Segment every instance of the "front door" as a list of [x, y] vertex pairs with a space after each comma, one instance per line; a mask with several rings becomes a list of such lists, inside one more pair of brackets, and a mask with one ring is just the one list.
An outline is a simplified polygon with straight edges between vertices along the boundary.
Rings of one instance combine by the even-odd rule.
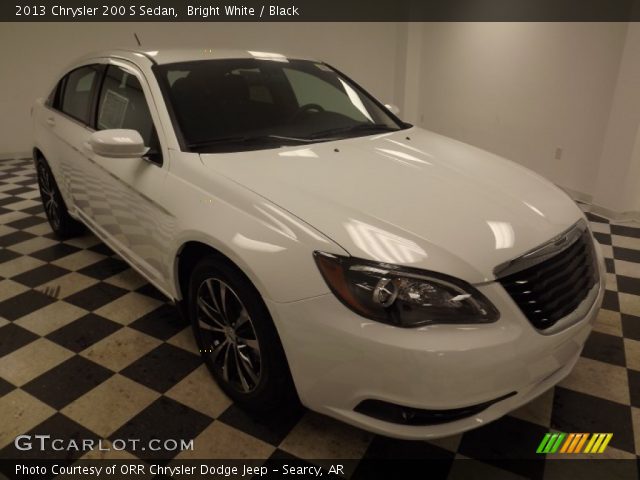
[[162, 194], [168, 166], [163, 160], [163, 150], [150, 107], [153, 103], [149, 102], [150, 94], [146, 88], [144, 77], [135, 69], [123, 63], [108, 65], [98, 93], [95, 115], [95, 126], [97, 130], [116, 129], [132, 129], [138, 131], [150, 149], [146, 157], [128, 158], [108, 158], [100, 156], [85, 145], [86, 191], [88, 196], [81, 210], [85, 220], [110, 240], [125, 257], [160, 287], [166, 285], [168, 267], [165, 260], [174, 223], [172, 215], [156, 201]]

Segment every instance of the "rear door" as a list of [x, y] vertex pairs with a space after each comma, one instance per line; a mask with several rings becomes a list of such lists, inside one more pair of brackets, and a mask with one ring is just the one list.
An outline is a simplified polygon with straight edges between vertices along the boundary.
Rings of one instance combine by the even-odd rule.
[[90, 64], [76, 68], [63, 77], [47, 101], [37, 120], [42, 148], [55, 177], [64, 199], [72, 214], [77, 214], [78, 203], [83, 197], [85, 179], [81, 166], [84, 160], [83, 147], [92, 133], [91, 120], [95, 102], [96, 94], [104, 66], [100, 64]]

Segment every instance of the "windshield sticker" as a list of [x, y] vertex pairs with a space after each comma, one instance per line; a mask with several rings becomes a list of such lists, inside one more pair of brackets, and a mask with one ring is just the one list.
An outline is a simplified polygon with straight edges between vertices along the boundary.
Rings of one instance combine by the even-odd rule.
[[103, 101], [98, 121], [98, 127], [101, 129], [109, 129], [122, 128], [129, 101], [127, 97], [123, 96], [112, 90], [107, 90], [105, 95]]

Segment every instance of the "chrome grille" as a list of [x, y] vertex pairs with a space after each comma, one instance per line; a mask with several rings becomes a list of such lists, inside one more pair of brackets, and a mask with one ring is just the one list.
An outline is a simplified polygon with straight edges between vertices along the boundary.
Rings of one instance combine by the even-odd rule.
[[[565, 242], [561, 250], [545, 257], [541, 262], [501, 277], [499, 281], [535, 328], [542, 330], [552, 327], [558, 321], [575, 310], [586, 297], [599, 278], [597, 263], [592, 237], [585, 224], [581, 222], [571, 229], [547, 245], [553, 247]], [[508, 269], [513, 270], [518, 261], [510, 262]]]

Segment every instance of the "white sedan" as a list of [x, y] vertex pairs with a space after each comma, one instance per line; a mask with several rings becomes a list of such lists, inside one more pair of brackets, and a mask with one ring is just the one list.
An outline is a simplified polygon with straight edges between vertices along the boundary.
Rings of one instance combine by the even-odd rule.
[[406, 123], [342, 73], [325, 63], [264, 52], [203, 50], [114, 50], [83, 58], [66, 69], [46, 99], [37, 101], [33, 110], [35, 160], [43, 203], [53, 231], [63, 239], [89, 228], [168, 298], [191, 320], [200, 352], [213, 377], [233, 400], [246, 408], [267, 410], [297, 399], [310, 408], [374, 432], [396, 437], [422, 439], [458, 433], [487, 423], [530, 401], [570, 373], [589, 334], [603, 296], [603, 260], [581, 211], [560, 189], [529, 170], [487, 152]]

